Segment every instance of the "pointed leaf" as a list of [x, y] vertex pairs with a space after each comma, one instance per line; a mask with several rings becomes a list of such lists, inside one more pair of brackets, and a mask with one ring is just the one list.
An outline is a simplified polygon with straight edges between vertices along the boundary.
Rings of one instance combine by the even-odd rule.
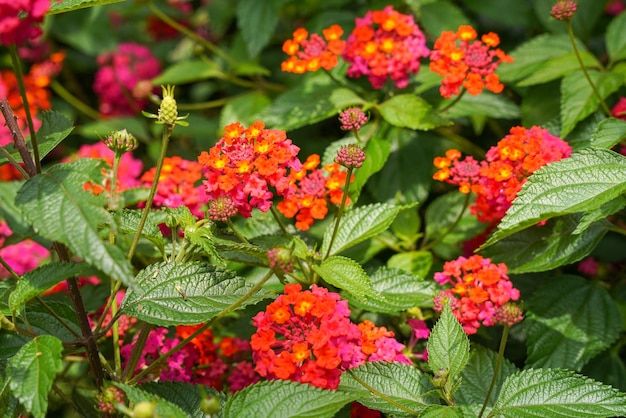
[[410, 414], [417, 415], [430, 404], [436, 402], [436, 398], [428, 394], [433, 388], [427, 376], [414, 366], [395, 362], [370, 362], [342, 373], [339, 391], [353, 394], [359, 402], [369, 408], [383, 412], [387, 414], [400, 415]]
[[626, 33], [626, 14], [621, 13], [614, 17], [614, 18], [608, 26], [606, 32], [606, 45], [607, 51], [612, 63], [625, 58], [626, 58], [626, 38], [623, 33]]
[[48, 395], [51, 390], [57, 372], [61, 370], [63, 365], [61, 358], [63, 348], [61, 343], [57, 338], [43, 334], [23, 345], [16, 355], [8, 360], [6, 375], [9, 381], [10, 387], [14, 395], [20, 402], [35, 418], [45, 417], [48, 406]]
[[514, 201], [499, 225], [497, 230], [487, 242], [484, 247], [492, 244], [516, 232], [549, 218], [565, 214], [593, 210], [614, 199], [626, 192], [626, 157], [609, 150], [593, 149], [583, 149], [566, 159], [546, 165], [531, 175]]
[[242, 0], [237, 3], [237, 19], [238, 27], [242, 34], [243, 38], [246, 42], [249, 55], [253, 57], [257, 55], [269, 42], [279, 20], [279, 10], [286, 0], [268, 0], [264, 1], [250, 0]]
[[333, 235], [333, 228], [328, 228], [325, 233], [321, 250], [322, 254], [337, 254], [353, 246], [377, 235], [386, 230], [391, 224], [400, 211], [415, 207], [415, 204], [411, 205], [396, 205], [384, 203], [379, 203], [359, 207], [346, 213], [341, 220], [337, 233], [330, 252], [329, 251], [330, 242]]
[[432, 107], [428, 102], [413, 94], [399, 94], [384, 102], [378, 106], [381, 116], [390, 124], [395, 126], [421, 130], [430, 130], [440, 126], [450, 125], [452, 122], [440, 116]]
[[142, 390], [142, 389], [117, 382], [113, 382], [114, 385], [123, 390], [129, 400], [134, 403], [138, 403], [144, 401], [152, 402], [154, 405], [154, 416], [157, 417], [180, 418], [187, 418], [188, 416], [180, 407], [169, 401], [155, 394]]
[[621, 317], [617, 307], [606, 290], [598, 284], [588, 281], [576, 276], [560, 276], [550, 280], [534, 293], [532, 298], [528, 301], [526, 318], [523, 324], [528, 340], [528, 351], [527, 366], [532, 367], [581, 369], [583, 365], [593, 357], [608, 348], [618, 337], [621, 327]]
[[[138, 274], [136, 280], [136, 288], [128, 291], [120, 307], [124, 314], [132, 316], [152, 324], [163, 326], [186, 324], [198, 324], [209, 320], [238, 301], [252, 289], [253, 285], [236, 276], [234, 272], [199, 262], [183, 263], [161, 262], [149, 266]], [[268, 292], [260, 290], [241, 303], [238, 308], [257, 303], [261, 300], [273, 296]]]
[[601, 121], [596, 127], [591, 137], [591, 147], [610, 149], [621, 141], [626, 139], [626, 121], [615, 118], [609, 118]]
[[364, 302], [370, 298], [379, 299], [385, 299], [376, 292], [369, 277], [360, 264], [353, 260], [346, 257], [336, 256], [332, 256], [327, 259], [319, 266], [313, 266], [314, 271], [328, 283], [341, 289], [348, 291], [358, 299]]
[[[534, 73], [517, 83], [518, 86], [527, 86], [545, 83], [562, 77], [581, 68], [577, 56], [573, 51], [567, 55], [563, 55], [552, 58], [544, 62]], [[586, 68], [600, 68], [601, 65], [593, 54], [586, 52], [582, 52], [580, 56]]]
[[492, 416], [541, 418], [600, 417], [622, 416], [626, 415], [626, 395], [609, 386], [577, 374], [573, 371], [556, 369], [531, 369], [519, 372], [507, 378], [501, 390], [498, 400], [491, 413]]
[[455, 317], [447, 303], [439, 319], [433, 328], [427, 343], [428, 357], [428, 364], [433, 373], [440, 374], [441, 369], [446, 372], [442, 374], [446, 376], [448, 380], [454, 380], [461, 372], [469, 360], [469, 340], [461, 325]]
[[308, 385], [290, 381], [274, 380], [251, 385], [236, 393], [230, 398], [223, 411], [224, 418], [273, 417], [289, 418], [293, 417], [304, 418], [330, 418], [345, 405], [357, 399], [354, 395], [335, 391], [325, 390]]
[[132, 270], [125, 254], [118, 248], [100, 239], [99, 231], [100, 225], [112, 223], [110, 214], [103, 208], [105, 201], [105, 195], [96, 196], [82, 188], [85, 183], [101, 178], [102, 160], [82, 159], [75, 162], [55, 165], [47, 171], [28, 180], [18, 193], [15, 202], [22, 210], [25, 218], [31, 223], [38, 234], [48, 239], [58, 241], [68, 246], [75, 254], [111, 277], [127, 285], [131, 284]]

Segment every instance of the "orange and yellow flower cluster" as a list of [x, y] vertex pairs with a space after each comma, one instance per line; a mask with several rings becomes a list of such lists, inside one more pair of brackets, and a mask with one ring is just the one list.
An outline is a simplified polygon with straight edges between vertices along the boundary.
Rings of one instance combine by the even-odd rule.
[[430, 70], [444, 77], [439, 91], [445, 99], [461, 93], [461, 87], [466, 89], [469, 94], [474, 95], [480, 94], [484, 88], [495, 93], [500, 93], [503, 89], [498, 76], [494, 72], [502, 62], [513, 62], [512, 58], [497, 47], [500, 42], [498, 35], [492, 32], [481, 36], [481, 40], [477, 40], [477, 33], [471, 26], [461, 25], [456, 32], [444, 31], [435, 42], [434, 47], [430, 54]]
[[338, 56], [341, 55], [345, 47], [345, 42], [339, 38], [343, 35], [343, 30], [340, 26], [335, 24], [323, 30], [323, 38], [316, 34], [312, 34], [309, 39], [309, 34], [307, 30], [302, 27], [293, 32], [293, 38], [285, 41], [281, 49], [290, 57], [281, 64], [282, 71], [300, 74], [307, 72], [314, 72], [321, 68], [329, 70], [335, 67], [338, 63]]

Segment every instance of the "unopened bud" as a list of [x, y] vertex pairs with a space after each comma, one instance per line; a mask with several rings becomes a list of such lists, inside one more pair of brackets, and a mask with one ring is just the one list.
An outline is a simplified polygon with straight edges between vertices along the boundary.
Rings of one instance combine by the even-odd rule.
[[137, 148], [138, 143], [136, 138], [130, 133], [125, 129], [113, 132], [107, 137], [103, 141], [107, 147], [113, 151], [117, 154], [121, 154], [132, 151]]
[[577, 2], [570, 0], [559, 0], [551, 9], [550, 15], [559, 20], [564, 21], [569, 21], [573, 17], [576, 12], [577, 8]]
[[202, 412], [211, 416], [217, 414], [220, 409], [220, 405], [219, 401], [216, 397], [210, 396], [202, 399], [200, 404], [200, 408]]
[[212, 200], [209, 200], [208, 205], [208, 215], [210, 220], [217, 221], [221, 221], [226, 222], [231, 217], [237, 214], [237, 208], [235, 202], [228, 196], [224, 195]]
[[360, 108], [356, 107], [352, 107], [346, 109], [340, 113], [339, 119], [342, 124], [341, 128], [344, 130], [355, 130], [357, 131], [361, 129], [363, 125], [367, 122], [368, 118], [365, 114]]
[[361, 167], [366, 157], [365, 152], [358, 146], [354, 144], [350, 144], [341, 148], [338, 152], [335, 161], [339, 164], [347, 168], [357, 168]]
[[137, 403], [134, 408], [132, 412], [132, 418], [150, 418], [154, 417], [155, 407], [153, 403], [146, 401], [142, 401]]
[[268, 250], [267, 254], [269, 262], [269, 266], [276, 271], [282, 273], [291, 273], [294, 267], [294, 263], [292, 257], [292, 252], [290, 249], [277, 247], [272, 249]]

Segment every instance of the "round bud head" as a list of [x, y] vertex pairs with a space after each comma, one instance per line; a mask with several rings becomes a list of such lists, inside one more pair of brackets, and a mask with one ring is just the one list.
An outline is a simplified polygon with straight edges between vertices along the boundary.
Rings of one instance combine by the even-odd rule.
[[220, 409], [220, 404], [219, 399], [213, 396], [209, 396], [202, 399], [200, 404], [200, 408], [202, 412], [210, 416], [217, 414]]
[[270, 268], [271, 268], [280, 273], [289, 273], [293, 272], [294, 264], [292, 257], [292, 251], [288, 249], [284, 248], [277, 247], [269, 250], [267, 254]]
[[353, 130], [357, 131], [361, 129], [363, 125], [367, 122], [368, 118], [365, 114], [360, 108], [356, 107], [351, 107], [346, 109], [340, 113], [339, 119], [342, 124], [341, 128], [344, 130]]
[[559, 20], [564, 21], [569, 21], [573, 17], [576, 12], [577, 8], [577, 2], [570, 0], [559, 0], [551, 9], [550, 15]]
[[341, 148], [338, 152], [335, 161], [339, 164], [347, 168], [357, 168], [361, 167], [366, 157], [365, 153], [360, 147], [355, 144], [351, 144]]
[[117, 154], [121, 154], [132, 151], [137, 148], [138, 142], [136, 138], [130, 133], [125, 129], [110, 133], [109, 137], [106, 137], [103, 141], [107, 147], [113, 151]]
[[209, 219], [215, 221], [221, 221], [226, 222], [231, 217], [237, 214], [237, 208], [235, 202], [228, 196], [223, 195], [219, 197], [208, 202], [208, 211]]

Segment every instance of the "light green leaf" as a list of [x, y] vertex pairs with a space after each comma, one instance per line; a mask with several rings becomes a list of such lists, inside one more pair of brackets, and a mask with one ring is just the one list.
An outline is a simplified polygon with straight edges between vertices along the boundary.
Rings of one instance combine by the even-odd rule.
[[[163, 212], [150, 211], [142, 230], [141, 236], [147, 239], [157, 246], [163, 255], [165, 247], [165, 240], [158, 226], [159, 223], [163, 223], [165, 217]], [[139, 224], [141, 219], [143, 210], [135, 209], [124, 209], [119, 214], [118, 220], [119, 224], [119, 231], [125, 233], [134, 235], [138, 229]]]
[[346, 257], [336, 256], [332, 256], [327, 259], [319, 266], [313, 266], [314, 271], [328, 283], [341, 289], [348, 291], [358, 299], [364, 302], [369, 298], [379, 299], [384, 299], [383, 296], [377, 294], [368, 275], [363, 269], [360, 264], [353, 260]]
[[[564, 77], [561, 83], [561, 137], [565, 137], [573, 130], [577, 123], [593, 113], [599, 107], [599, 101], [582, 70], [571, 73]], [[592, 70], [588, 72], [589, 76], [596, 87], [601, 98], [604, 99], [619, 89], [623, 81], [623, 75], [616, 73], [602, 73]]]
[[16, 355], [8, 360], [6, 372], [10, 387], [14, 395], [26, 409], [36, 418], [45, 417], [48, 406], [48, 395], [51, 390], [57, 372], [61, 370], [63, 365], [61, 357], [63, 348], [61, 341], [52, 336], [42, 335], [23, 345]]
[[580, 234], [587, 231], [588, 228], [597, 223], [600, 225], [605, 226], [607, 231], [611, 225], [608, 222], [602, 223], [597, 222], [609, 217], [608, 216], [618, 212], [626, 206], [626, 196], [622, 195], [613, 200], [605, 203], [598, 208], [584, 213], [572, 234]]
[[621, 317], [617, 307], [606, 290], [598, 284], [575, 276], [561, 276], [551, 279], [535, 292], [527, 304], [527, 313], [523, 325], [527, 335], [528, 357], [526, 362], [528, 367], [581, 369], [583, 365], [593, 357], [608, 348], [618, 337], [621, 327]]
[[[417, 415], [430, 404], [436, 402], [435, 398], [428, 394], [433, 388], [427, 376], [414, 366], [395, 362], [370, 362], [358, 367], [350, 369], [341, 375], [341, 381], [338, 391], [353, 394], [359, 402], [369, 408], [393, 415]], [[391, 399], [394, 403], [389, 402], [384, 398]]]
[[[479, 95], [474, 96], [466, 94], [453, 106], [446, 112], [446, 116], [453, 118], [458, 118], [466, 116], [472, 116], [483, 115], [491, 118], [506, 119], [516, 119], [521, 117], [521, 112], [518, 106], [504, 96], [495, 94], [490, 92], [484, 92]], [[441, 106], [445, 106], [447, 102], [443, 101]]]
[[609, 118], [601, 121], [597, 126], [591, 136], [591, 147], [610, 149], [621, 141], [626, 139], [626, 121], [615, 118]]
[[404, 271], [422, 278], [427, 277], [433, 263], [433, 256], [431, 252], [418, 250], [419, 251], [410, 251], [398, 253], [391, 256], [387, 261], [387, 267]]
[[18, 401], [13, 395], [10, 389], [9, 385], [10, 381], [4, 375], [4, 367], [0, 366], [0, 416], [4, 418], [12, 418], [19, 417], [21, 412], [23, 412], [23, 409], [20, 405]]
[[440, 116], [432, 107], [428, 102], [413, 94], [399, 94], [384, 102], [378, 106], [381, 116], [389, 123], [395, 126], [421, 130], [430, 130], [440, 126], [450, 125], [452, 122]]
[[253, 116], [257, 114], [271, 104], [271, 101], [266, 94], [261, 91], [256, 90], [230, 99], [222, 109], [220, 116], [219, 126], [222, 127], [226, 126], [231, 123], [239, 122], [246, 126], [251, 124], [256, 121]]
[[23, 275], [22, 279], [18, 281], [15, 289], [11, 294], [9, 298], [9, 306], [12, 311], [17, 311], [25, 303], [66, 279], [81, 274], [87, 267], [87, 263], [61, 262], [57, 262], [44, 265], [30, 271]]
[[395, 205], [384, 203], [378, 203], [359, 207], [344, 214], [336, 234], [335, 239], [329, 252], [329, 248], [333, 234], [333, 228], [327, 229], [324, 235], [321, 251], [323, 255], [327, 254], [337, 254], [381, 233], [389, 227], [399, 212], [413, 207], [417, 204], [407, 205]]
[[488, 246], [516, 232], [535, 224], [540, 221], [565, 214], [594, 210], [623, 194], [626, 190], [626, 157], [609, 150], [595, 149], [583, 149], [568, 158], [546, 165], [531, 175], [514, 201], [499, 225], [497, 230], [483, 247]]
[[138, 403], [143, 401], [147, 401], [154, 404], [154, 416], [157, 417], [180, 418], [188, 418], [188, 415], [178, 406], [173, 403], [154, 394], [136, 387], [117, 382], [112, 383], [122, 390], [123, 390], [129, 400], [134, 403]]
[[428, 364], [431, 370], [438, 375], [445, 375], [446, 379], [454, 381], [464, 368], [469, 360], [469, 340], [461, 325], [455, 317], [447, 303], [439, 319], [433, 328], [427, 343], [428, 357]]
[[45, 14], [50, 15], [68, 12], [80, 9], [104, 5], [108, 4], [117, 3], [124, 0], [60, 0], [52, 2], [51, 1], [50, 10]]
[[[528, 86], [545, 83], [562, 77], [581, 68], [577, 57], [575, 53], [571, 53], [554, 57], [544, 62], [534, 73], [518, 82], [517, 86]], [[581, 58], [586, 68], [600, 68], [601, 65], [593, 54], [586, 52], [581, 52]]]
[[30, 222], [37, 233], [45, 238], [63, 243], [75, 254], [111, 277], [127, 285], [131, 284], [132, 270], [125, 254], [118, 248], [100, 239], [99, 230], [102, 225], [112, 223], [111, 215], [103, 208], [106, 198], [104, 194], [97, 196], [83, 189], [84, 183], [92, 181], [99, 185], [101, 177], [102, 161], [93, 159], [82, 159], [71, 163], [54, 165], [47, 171], [28, 180], [18, 193], [15, 202], [22, 210], [25, 218]]
[[152, 85], [177, 85], [210, 79], [222, 75], [222, 72], [214, 63], [199, 59], [195, 59], [191, 60], [181, 61], [170, 66], [158, 76], [152, 80]]
[[281, 6], [285, 3], [285, 0], [268, 0], [264, 1], [250, 0], [242, 0], [237, 3], [237, 24], [247, 45], [247, 49], [250, 56], [257, 56], [262, 49], [268, 44], [279, 20]]
[[578, 261], [589, 255], [608, 231], [610, 225], [605, 222], [598, 222], [587, 224], [584, 231], [577, 232], [583, 218], [580, 214], [573, 214], [551, 219], [544, 225], [532, 227], [518, 232], [505, 238], [482, 252], [484, 256], [491, 258], [494, 262], [506, 264], [510, 273], [518, 274], [523, 273], [545, 271]]
[[467, 416], [460, 407], [455, 406], [439, 405], [430, 405], [418, 416], [421, 418], [463, 418]]
[[283, 418], [332, 418], [338, 410], [350, 402], [354, 401], [357, 397], [351, 394], [321, 389], [307, 384], [281, 380], [272, 380], [251, 385], [236, 393], [230, 398], [223, 411], [224, 418], [245, 418], [254, 417]]
[[425, 281], [414, 275], [403, 272], [399, 270], [385, 267], [381, 267], [371, 275], [370, 279], [374, 289], [381, 297], [373, 296], [362, 302], [358, 299], [351, 296], [350, 292], [342, 293], [349, 301], [353, 305], [357, 308], [373, 312], [388, 313], [386, 314], [396, 315], [415, 306], [422, 306], [432, 304], [432, 299], [436, 296], [438, 289], [432, 281]]
[[[159, 382], [149, 382], [139, 385], [140, 390], [153, 394], [177, 406], [183, 410], [188, 418], [206, 418], [205, 414], [200, 409], [201, 400], [203, 396], [200, 390], [200, 385], [180, 382], [161, 381]], [[212, 389], [208, 389], [209, 395], [214, 395], [209, 391]]]
[[525, 370], [508, 377], [504, 383], [497, 402], [492, 411], [492, 416], [524, 418], [528, 417], [539, 418], [601, 417], [622, 416], [626, 415], [626, 395], [609, 386], [577, 374], [573, 371], [556, 369]]
[[624, 35], [626, 32], [626, 14], [621, 13], [614, 17], [614, 18], [608, 26], [606, 30], [606, 46], [608, 54], [612, 63], [622, 59], [626, 58], [626, 38]]
[[[160, 262], [149, 266], [138, 274], [136, 280], [136, 288], [128, 291], [120, 307], [121, 312], [155, 325], [163, 326], [204, 323], [238, 301], [252, 289], [253, 285], [236, 276], [234, 272], [199, 262], [182, 263]], [[269, 292], [260, 290], [238, 306], [240, 309], [272, 296]]]

